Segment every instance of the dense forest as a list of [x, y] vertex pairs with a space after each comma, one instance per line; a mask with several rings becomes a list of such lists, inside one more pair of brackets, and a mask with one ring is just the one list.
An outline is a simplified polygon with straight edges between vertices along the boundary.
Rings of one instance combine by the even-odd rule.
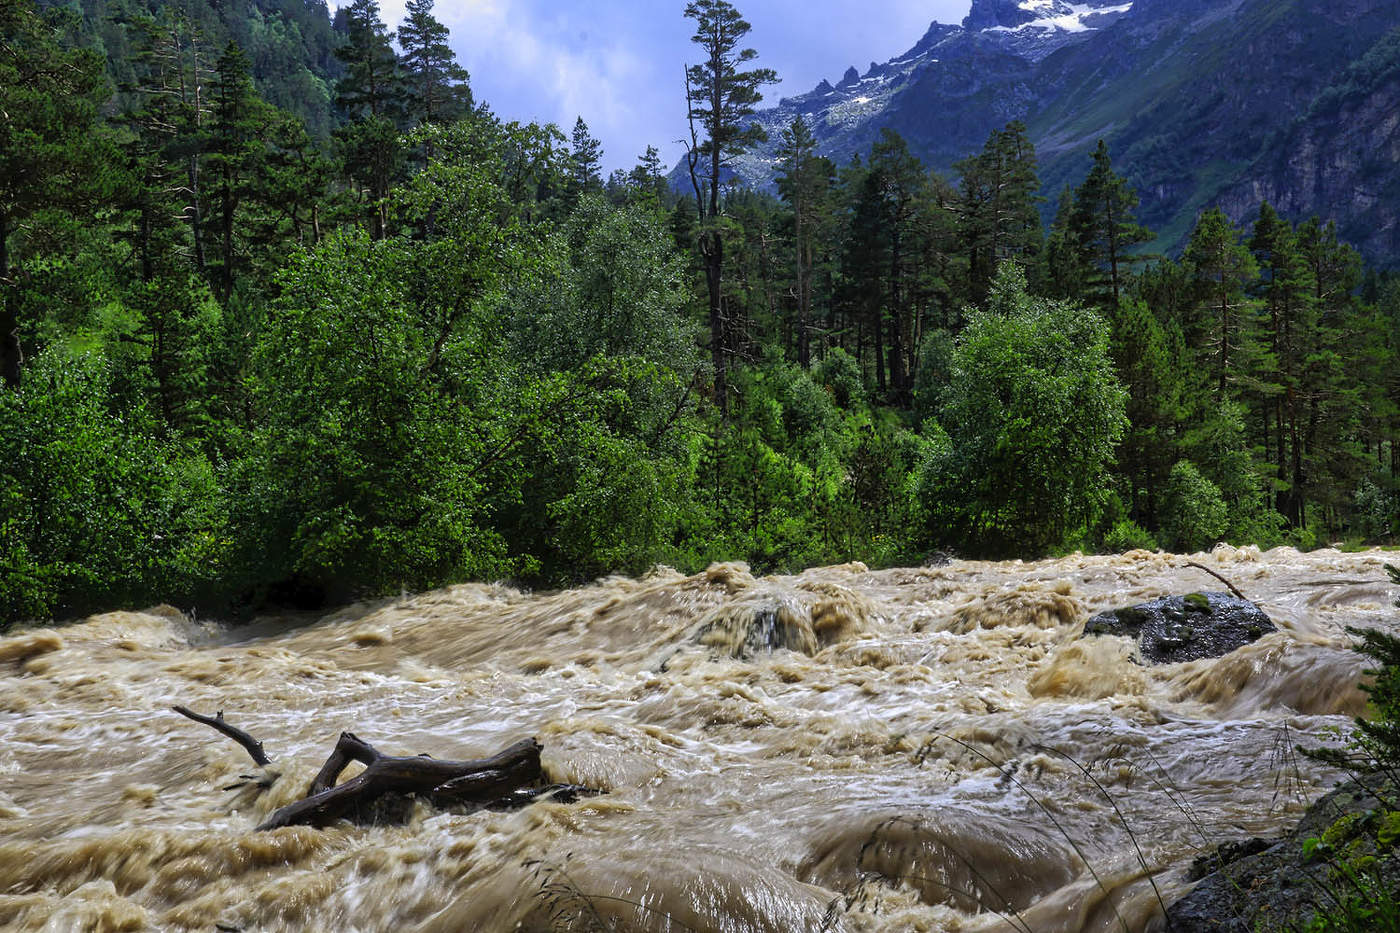
[[694, 0], [696, 60], [676, 98], [692, 129], [682, 190], [672, 189], [655, 148], [604, 179], [601, 147], [581, 116], [573, 128], [505, 121], [476, 100], [429, 0], [410, 0], [406, 20], [392, 31], [369, 0], [331, 14], [316, 3], [95, 3], [76, 8], [0, 0], [0, 621], [165, 601], [238, 612], [500, 577], [546, 586], [667, 564], [687, 570], [728, 559], [768, 572], [857, 559], [876, 566], [921, 561], [940, 549], [965, 556], [1030, 557], [1066, 551], [1392, 541], [1400, 524], [1400, 278], [1367, 268], [1324, 218], [1284, 218], [1267, 205], [1242, 229], [1216, 209], [1202, 212], [1182, 256], [1146, 255], [1135, 194], [1103, 145], [1084, 154], [1082, 183], [1042, 193], [1026, 128], [1012, 122], [944, 177], [928, 171], [892, 131], [847, 166], [822, 158], [800, 119], [783, 134], [776, 195], [731, 184], [726, 165], [756, 141], [747, 121], [772, 73], [748, 67], [747, 25], [724, 0]]

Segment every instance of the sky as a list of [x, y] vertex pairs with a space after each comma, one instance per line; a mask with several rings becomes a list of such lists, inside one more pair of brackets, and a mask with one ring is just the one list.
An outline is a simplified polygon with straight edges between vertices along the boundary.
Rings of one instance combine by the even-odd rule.
[[[690, 42], [694, 23], [683, 17], [684, 0], [437, 0], [434, 15], [451, 29], [451, 43], [461, 63], [469, 69], [474, 94], [504, 120], [555, 122], [568, 134], [580, 115], [604, 147], [604, 172], [632, 167], [648, 144], [657, 146], [670, 166], [684, 151], [678, 142], [686, 134], [683, 65], [699, 62], [699, 48]], [[776, 69], [783, 83], [764, 89], [765, 104], [810, 90], [824, 77], [835, 83], [851, 64], [863, 73], [872, 61], [883, 62], [909, 50], [934, 20], [956, 24], [966, 15], [970, 0], [736, 0], [735, 5], [753, 27], [745, 44], [759, 51], [757, 65]], [[402, 22], [404, 0], [381, 0], [381, 16], [390, 29]]]

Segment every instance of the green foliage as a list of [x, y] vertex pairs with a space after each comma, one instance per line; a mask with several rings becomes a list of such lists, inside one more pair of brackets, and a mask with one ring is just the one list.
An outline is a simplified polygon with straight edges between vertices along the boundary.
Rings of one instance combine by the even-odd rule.
[[1308, 933], [1382, 933], [1400, 931], [1400, 900], [1391, 881], [1372, 871], [1370, 865], [1355, 866], [1345, 861], [1333, 869], [1333, 902], [1311, 918], [1304, 930]]
[[[929, 172], [893, 130], [839, 170], [801, 119], [783, 132], [776, 196], [728, 185], [727, 164], [758, 140], [749, 118], [772, 75], [743, 46], [750, 25], [723, 0], [687, 3], [703, 63], [688, 68], [690, 196], [673, 192], [654, 146], [631, 171], [600, 179], [600, 145], [580, 118], [571, 140], [555, 125], [503, 122], [475, 102], [431, 0], [409, 0], [396, 54], [374, 0], [337, 11], [293, 0], [92, 1], [84, 18], [1, 0], [0, 111], [0, 369], [6, 457], [0, 468], [0, 599], [9, 615], [61, 613], [161, 598], [252, 603], [290, 581], [343, 597], [505, 574], [543, 585], [668, 563], [690, 570], [736, 558], [768, 571], [855, 559], [878, 565], [918, 559], [930, 548], [1020, 557], [1081, 546], [1201, 548], [1220, 538], [1256, 544], [1383, 541], [1396, 535], [1400, 372], [1400, 279], [1369, 274], [1329, 224], [1284, 218], [1265, 204], [1248, 236], [1217, 210], [1204, 210], [1185, 256], [1143, 268], [1135, 193], [1100, 145], [1081, 185], [1066, 188], [1047, 238], [1040, 227], [1036, 155], [1019, 123], [995, 131], [950, 181]], [[1347, 73], [1356, 93], [1389, 79], [1394, 41]], [[73, 490], [72, 507], [53, 499], [50, 480]], [[100, 554], [73, 543], [96, 533]]]
[[160, 437], [158, 423], [141, 404], [127, 405], [112, 397], [110, 365], [100, 357], [69, 359], [47, 352], [29, 368], [25, 385], [17, 391], [0, 393], [0, 600], [0, 625], [57, 614], [136, 606], [162, 600], [188, 600], [207, 587], [216, 587], [228, 538], [219, 513], [213, 474], [199, 455]]
[[1071, 265], [1080, 271], [1076, 277], [1091, 289], [1110, 309], [1119, 303], [1128, 268], [1135, 260], [1132, 250], [1135, 245], [1152, 240], [1153, 234], [1135, 221], [1134, 212], [1140, 200], [1125, 178], [1114, 171], [1106, 143], [1101, 139], [1093, 156], [1093, 167], [1083, 183], [1075, 190], [1073, 204], [1065, 220], [1065, 246], [1072, 258]]
[[969, 290], [974, 300], [983, 300], [990, 286], [999, 262], [1012, 257], [1029, 268], [1038, 261], [1042, 243], [1042, 230], [1037, 206], [1043, 199], [1038, 196], [1039, 182], [1036, 172], [1036, 154], [1023, 123], [1014, 121], [1001, 130], [993, 130], [980, 154], [955, 165], [961, 180], [963, 222], [962, 233], [968, 252]]
[[836, 348], [815, 366], [812, 373], [813, 380], [827, 390], [840, 408], [849, 409], [862, 407], [865, 403], [865, 390], [862, 373], [856, 361], [844, 349]]
[[408, 94], [407, 110], [410, 118], [420, 123], [447, 123], [463, 116], [474, 107], [467, 70], [459, 64], [448, 42], [448, 29], [432, 15], [435, 0], [407, 0], [405, 18], [396, 35], [401, 48], [400, 67]]
[[[1400, 638], [1381, 630], [1349, 628], [1356, 650], [1378, 666], [1364, 671], [1372, 679], [1361, 686], [1370, 699], [1371, 718], [1359, 718], [1345, 748], [1303, 749], [1304, 754], [1346, 770], [1368, 782], [1368, 790], [1388, 804], [1380, 809], [1344, 814], [1318, 836], [1304, 840], [1304, 855], [1310, 861], [1322, 861], [1328, 874], [1323, 898], [1318, 898], [1318, 910], [1305, 927], [1307, 933], [1347, 933], [1376, 930], [1400, 930], [1400, 912], [1396, 868], [1400, 855], [1395, 846], [1400, 840], [1400, 814], [1389, 801], [1400, 783]], [[1400, 569], [1385, 565], [1392, 582], [1400, 586]]]
[[345, 233], [292, 260], [254, 357], [253, 399], [262, 416], [234, 480], [245, 564], [252, 579], [276, 578], [278, 570], [308, 578], [342, 593], [431, 586], [473, 574], [499, 571], [503, 545], [483, 526], [479, 469], [497, 439], [482, 431], [468, 406], [443, 388], [453, 380], [469, 380], [482, 353], [482, 336], [465, 327], [444, 333], [442, 301], [454, 297], [434, 289], [442, 270], [424, 267], [423, 259], [399, 241], [371, 242], [362, 235]]
[[1124, 519], [1115, 523], [1104, 538], [1104, 549], [1111, 553], [1124, 553], [1128, 551], [1138, 549], [1153, 551], [1160, 549], [1157, 540], [1149, 533], [1133, 521]]
[[25, 262], [44, 256], [47, 229], [55, 208], [82, 202], [86, 196], [100, 195], [110, 175], [111, 152], [105, 151], [104, 138], [92, 132], [97, 107], [106, 89], [99, 60], [92, 51], [67, 47], [66, 34], [74, 25], [73, 17], [60, 9], [41, 12], [28, 0], [0, 0], [0, 112], [4, 118], [0, 134], [0, 383], [14, 389], [20, 382], [24, 351], [19, 342], [19, 313], [27, 278]]
[[1003, 265], [985, 311], [973, 315], [954, 352], [952, 377], [940, 420], [951, 442], [947, 452], [931, 461], [922, 481], [921, 498], [936, 523], [934, 535], [947, 544], [989, 554], [1039, 554], [1065, 543], [1074, 529], [1087, 526], [1105, 495], [1113, 450], [1124, 429], [1124, 394], [1114, 375], [1108, 352], [1108, 328], [1099, 317], [1073, 304], [1034, 298], [1026, 293], [1023, 274], [1015, 264]]
[[1226, 530], [1228, 519], [1227, 507], [1217, 486], [1202, 475], [1193, 463], [1183, 460], [1173, 466], [1163, 493], [1161, 511], [1161, 532], [1163, 541], [1169, 549], [1190, 553], [1206, 549], [1218, 540]]

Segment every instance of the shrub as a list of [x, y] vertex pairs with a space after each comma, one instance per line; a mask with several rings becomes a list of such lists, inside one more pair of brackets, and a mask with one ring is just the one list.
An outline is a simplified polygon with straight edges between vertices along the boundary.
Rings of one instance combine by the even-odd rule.
[[1136, 523], [1130, 520], [1125, 519], [1117, 522], [1104, 537], [1104, 549], [1110, 553], [1122, 553], [1137, 549], [1153, 551], [1160, 549], [1156, 539], [1148, 532]]
[[1065, 544], [1072, 532], [1090, 526], [1108, 493], [1107, 468], [1126, 425], [1124, 393], [1116, 378], [1108, 352], [1108, 325], [1097, 315], [1074, 304], [1028, 296], [1023, 274], [1013, 263], [1001, 266], [986, 312], [974, 312], [954, 351], [952, 373], [938, 421], [950, 442], [924, 472], [920, 495], [933, 523], [931, 533], [937, 543], [988, 556], [1039, 555]]
[[859, 363], [842, 348], [835, 348], [813, 367], [812, 374], [813, 381], [830, 391], [837, 405], [845, 410], [862, 406], [865, 400], [865, 390]]
[[1183, 460], [1173, 466], [1163, 493], [1160, 518], [1162, 541], [1169, 549], [1181, 552], [1191, 552], [1203, 550], [1213, 544], [1226, 529], [1228, 521], [1228, 510], [1218, 487], [1203, 476], [1193, 463]]

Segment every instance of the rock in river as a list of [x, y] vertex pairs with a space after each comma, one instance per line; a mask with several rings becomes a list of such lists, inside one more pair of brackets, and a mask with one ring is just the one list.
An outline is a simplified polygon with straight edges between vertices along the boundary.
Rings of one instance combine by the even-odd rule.
[[1217, 593], [1193, 593], [1183, 596], [1173, 596], [1130, 607], [1105, 612], [1091, 618], [1085, 625], [1084, 635], [1114, 635], [1137, 638], [1144, 663], [1155, 664], [1176, 663], [1210, 657], [1219, 657], [1277, 630], [1275, 625], [1255, 603], [1229, 595]]

